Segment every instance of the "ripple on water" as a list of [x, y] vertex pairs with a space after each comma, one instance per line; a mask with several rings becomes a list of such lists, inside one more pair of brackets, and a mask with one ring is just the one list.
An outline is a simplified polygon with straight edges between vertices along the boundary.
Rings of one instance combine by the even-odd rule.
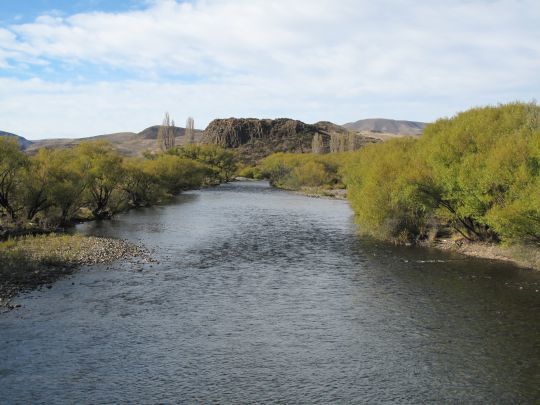
[[269, 188], [265, 182], [243, 182], [182, 194], [173, 205], [134, 210], [111, 221], [81, 225], [81, 232], [129, 239], [149, 246], [160, 262], [140, 269], [134, 264], [116, 265], [111, 271], [96, 266], [59, 282], [51, 290], [34, 292], [17, 299], [24, 307], [0, 316], [0, 403], [221, 402], [379, 403], [384, 402], [532, 403], [540, 397], [538, 385], [540, 350], [538, 343], [540, 295], [534, 292], [540, 276], [501, 264], [429, 250], [394, 247], [357, 237], [349, 206], [341, 201], [308, 198]]

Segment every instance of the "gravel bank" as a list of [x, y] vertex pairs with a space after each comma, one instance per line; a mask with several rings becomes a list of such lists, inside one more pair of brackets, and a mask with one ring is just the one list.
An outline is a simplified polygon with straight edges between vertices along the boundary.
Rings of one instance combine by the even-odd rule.
[[445, 239], [439, 239], [431, 246], [444, 250], [454, 251], [469, 256], [495, 260], [511, 262], [519, 267], [528, 268], [535, 270], [540, 270], [540, 249], [530, 246], [513, 246], [507, 247], [496, 244], [473, 242], [469, 242], [465, 240], [456, 241]]
[[34, 289], [45, 284], [49, 288], [49, 284], [62, 277], [71, 274], [81, 266], [88, 265], [109, 264], [119, 260], [131, 260], [136, 258], [138, 262], [147, 263], [154, 262], [148, 250], [143, 247], [123, 240], [95, 237], [85, 237], [78, 235], [50, 235], [29, 237], [8, 241], [0, 244], [0, 308], [13, 308], [9, 301], [20, 292]]

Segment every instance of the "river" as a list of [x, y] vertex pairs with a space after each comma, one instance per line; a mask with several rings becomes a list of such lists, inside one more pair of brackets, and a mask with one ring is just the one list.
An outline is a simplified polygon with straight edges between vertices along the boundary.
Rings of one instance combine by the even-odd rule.
[[79, 225], [79, 232], [127, 239], [148, 246], [159, 264], [119, 263], [107, 267], [88, 267], [48, 289], [27, 293], [16, 300], [22, 307], [0, 316], [0, 403], [244, 403], [248, 402], [325, 403], [421, 403], [425, 402], [486, 403], [532, 403], [540, 400], [540, 274], [506, 264], [427, 249], [396, 247], [357, 236], [351, 208], [343, 201], [310, 198], [270, 188], [266, 182], [236, 182], [213, 188], [183, 193], [170, 205], [133, 210], [110, 221]]

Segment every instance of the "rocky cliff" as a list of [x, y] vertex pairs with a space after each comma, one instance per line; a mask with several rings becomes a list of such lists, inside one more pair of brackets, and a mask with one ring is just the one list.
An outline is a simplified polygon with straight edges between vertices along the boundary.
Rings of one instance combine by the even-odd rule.
[[[202, 138], [202, 142], [215, 144], [228, 148], [235, 148], [239, 149], [241, 160], [247, 163], [256, 161], [274, 152], [292, 152], [297, 153], [310, 152], [313, 138], [316, 133], [322, 137], [324, 147], [328, 150], [332, 134], [344, 134], [348, 133], [347, 129], [328, 122], [321, 122], [314, 124], [307, 124], [297, 120], [283, 118], [277, 119], [230, 118], [228, 119], [214, 119], [205, 130]], [[365, 137], [358, 135], [361, 144], [366, 143], [377, 142], [376, 139]]]

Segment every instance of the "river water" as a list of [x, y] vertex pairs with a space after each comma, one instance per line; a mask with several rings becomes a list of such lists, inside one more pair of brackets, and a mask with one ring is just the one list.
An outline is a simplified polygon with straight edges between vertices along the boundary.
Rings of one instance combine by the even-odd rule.
[[395, 247], [358, 237], [350, 208], [342, 201], [309, 198], [270, 188], [265, 182], [238, 182], [180, 195], [174, 204], [132, 211], [111, 221], [81, 224], [80, 232], [123, 238], [146, 245], [160, 263], [120, 263], [107, 267], [89, 267], [47, 289], [26, 294], [15, 300], [23, 307], [0, 315], [0, 403], [250, 403], [254, 402], [317, 403], [421, 403], [425, 402], [484, 403], [533, 403], [540, 400], [540, 274], [503, 264], [425, 249]]

